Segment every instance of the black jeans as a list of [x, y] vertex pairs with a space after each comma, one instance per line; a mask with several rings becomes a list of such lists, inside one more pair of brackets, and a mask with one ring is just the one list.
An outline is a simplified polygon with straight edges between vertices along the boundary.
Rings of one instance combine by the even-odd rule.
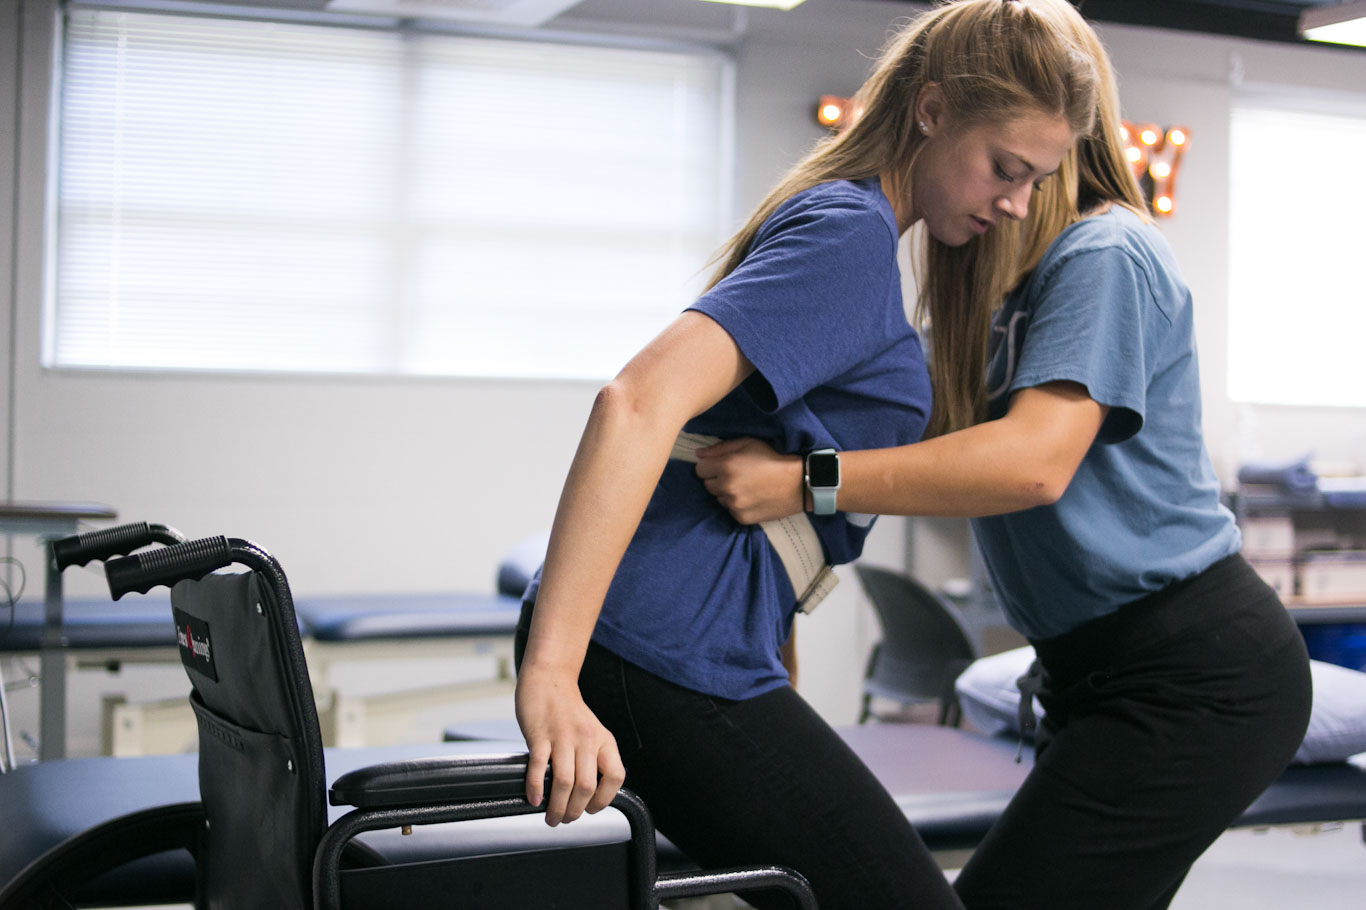
[[[586, 702], [615, 738], [627, 771], [625, 785], [645, 800], [660, 830], [703, 868], [756, 864], [780, 864], [797, 870], [811, 882], [822, 910], [874, 910], [962, 907], [928, 850], [891, 797], [838, 735], [788, 686], [740, 702], [712, 697], [671, 684], [595, 644], [590, 646], [578, 684]], [[748, 892], [742, 897], [758, 908], [789, 908], [789, 899], [781, 893]], [[523, 610], [516, 651], [519, 665], [530, 617], [530, 605]]]
[[1276, 596], [1240, 556], [1232, 556], [1201, 574], [1056, 638], [1034, 642], [1044, 673], [1040, 700], [1045, 709], [1034, 770], [954, 883], [969, 910], [1068, 910], [1159, 910], [1168, 906], [1193, 862], [1287, 766], [1305, 734], [1312, 698], [1308, 660], [1301, 635]]

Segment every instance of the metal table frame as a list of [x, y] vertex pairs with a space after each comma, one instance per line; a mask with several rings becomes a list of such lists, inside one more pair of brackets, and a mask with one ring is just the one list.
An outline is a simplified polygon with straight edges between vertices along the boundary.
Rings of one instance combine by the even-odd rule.
[[[39, 760], [65, 757], [66, 692], [65, 639], [63, 632], [63, 597], [62, 576], [52, 556], [50, 541], [77, 533], [81, 521], [115, 520], [118, 514], [109, 506], [85, 502], [0, 502], [0, 534], [35, 536], [43, 542], [45, 551], [44, 626], [40, 660], [40, 703]], [[0, 707], [5, 714], [3, 770], [13, 766], [12, 748], [9, 737], [7, 708]], [[0, 699], [4, 686], [0, 683]]]

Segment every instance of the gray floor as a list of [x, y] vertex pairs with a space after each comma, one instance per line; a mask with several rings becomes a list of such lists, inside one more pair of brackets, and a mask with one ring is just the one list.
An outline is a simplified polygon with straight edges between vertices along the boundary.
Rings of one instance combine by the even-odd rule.
[[1171, 910], [1329, 910], [1364, 910], [1366, 906], [1366, 850], [1360, 822], [1305, 829], [1278, 828], [1260, 831], [1242, 829], [1225, 833], [1196, 863], [1171, 906]]
[[1196, 864], [1172, 906], [1172, 910], [1265, 910], [1361, 910], [1366, 907], [1366, 848], [1360, 823], [1351, 823], [1335, 829], [1307, 833], [1281, 828], [1261, 832], [1242, 830], [1225, 833]]
[[[1366, 851], [1361, 824], [1353, 823], [1333, 829], [1304, 833], [1282, 828], [1261, 832], [1246, 830], [1229, 832], [1211, 847], [1194, 868], [1171, 908], [1177, 910], [1362, 910], [1366, 907]], [[699, 905], [711, 910], [725, 905], [721, 902], [698, 904], [689, 905], [685, 910], [699, 910]]]

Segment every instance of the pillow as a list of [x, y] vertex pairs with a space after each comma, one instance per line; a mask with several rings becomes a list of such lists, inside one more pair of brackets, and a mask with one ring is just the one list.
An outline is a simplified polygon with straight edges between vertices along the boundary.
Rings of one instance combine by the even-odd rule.
[[[1366, 751], [1366, 673], [1317, 660], [1310, 660], [1314, 693], [1313, 706], [1306, 736], [1293, 760], [1295, 764], [1338, 762]], [[1027, 672], [1034, 658], [1033, 648], [1026, 646], [974, 661], [957, 679], [955, 686], [965, 720], [973, 727], [990, 735], [1007, 734], [1019, 736], [1018, 706], [1020, 697], [1014, 681]], [[1044, 711], [1036, 698], [1034, 704], [1035, 718], [1042, 718]]]
[[[1035, 657], [1034, 649], [1029, 645], [975, 660], [959, 676], [955, 682], [955, 690], [959, 700], [964, 720], [972, 727], [989, 735], [1008, 734], [1019, 737], [1020, 733], [1018, 712], [1020, 694], [1015, 681], [1027, 672]], [[1035, 697], [1033, 708], [1036, 720], [1043, 718], [1043, 708]]]
[[1294, 763], [1303, 764], [1343, 761], [1349, 757], [1366, 751], [1366, 673], [1327, 662], [1310, 660], [1313, 685], [1313, 708], [1304, 741], [1294, 758]]

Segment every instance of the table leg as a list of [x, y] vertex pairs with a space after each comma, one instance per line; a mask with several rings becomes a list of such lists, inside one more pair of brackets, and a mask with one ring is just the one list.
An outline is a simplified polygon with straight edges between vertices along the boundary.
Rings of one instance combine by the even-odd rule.
[[63, 601], [62, 574], [57, 568], [49, 547], [45, 548], [46, 568], [44, 626], [40, 655], [40, 674], [41, 682], [39, 708], [40, 719], [39, 760], [47, 760], [65, 757], [66, 687], [66, 665], [65, 642], [62, 632], [63, 620]]

